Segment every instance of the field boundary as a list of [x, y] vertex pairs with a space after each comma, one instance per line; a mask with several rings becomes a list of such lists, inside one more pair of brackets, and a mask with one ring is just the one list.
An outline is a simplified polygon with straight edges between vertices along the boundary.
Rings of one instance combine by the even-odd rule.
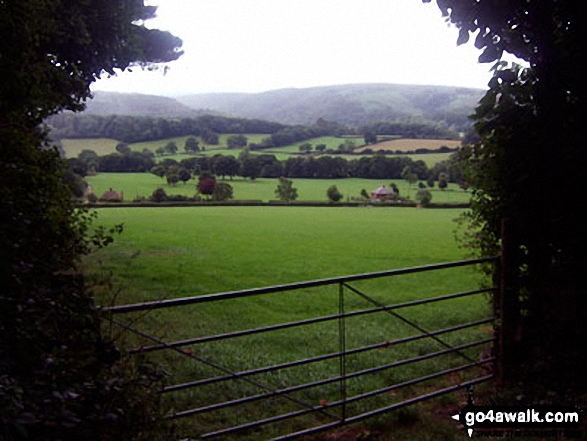
[[335, 208], [346, 207], [369, 208], [406, 208], [404, 207], [439, 209], [463, 209], [470, 208], [470, 203], [462, 202], [432, 203], [422, 206], [413, 201], [389, 203], [355, 202], [346, 202], [330, 203], [326, 201], [296, 201], [288, 203], [279, 201], [242, 200], [244, 201], [229, 201], [177, 202], [123, 202], [80, 204], [80, 207], [92, 208], [96, 209], [103, 208], [151, 208], [156, 207], [160, 208], [171, 207], [212, 207], [225, 206], [229, 207], [248, 206], [281, 207], [324, 207]]

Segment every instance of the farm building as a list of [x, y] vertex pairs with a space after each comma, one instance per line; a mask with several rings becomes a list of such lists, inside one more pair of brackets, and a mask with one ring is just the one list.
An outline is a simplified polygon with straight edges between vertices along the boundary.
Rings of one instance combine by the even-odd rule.
[[123, 194], [115, 191], [111, 188], [110, 187], [109, 191], [103, 193], [100, 199], [101, 201], [110, 202], [121, 202], [123, 199]]
[[393, 192], [384, 185], [382, 185], [382, 186], [371, 192], [371, 199], [387, 200], [388, 199], [392, 198], [393, 194]]

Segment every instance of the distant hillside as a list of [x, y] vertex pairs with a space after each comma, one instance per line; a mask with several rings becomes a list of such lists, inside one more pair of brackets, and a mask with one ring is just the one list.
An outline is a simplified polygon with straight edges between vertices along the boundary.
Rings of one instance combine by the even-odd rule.
[[182, 117], [191, 118], [215, 112], [206, 112], [197, 110], [179, 102], [172, 98], [154, 95], [121, 93], [98, 91], [94, 93], [94, 98], [88, 101], [86, 109], [83, 113], [87, 115], [101, 115], [105, 116], [110, 115], [143, 116], [167, 118]]
[[484, 94], [484, 90], [452, 87], [381, 84], [355, 84], [353, 85], [330, 86], [301, 89], [285, 89], [259, 93], [215, 93], [188, 95], [176, 98], [178, 101], [195, 109], [209, 109], [243, 118], [256, 118], [288, 124], [313, 124], [320, 118], [352, 126], [359, 126], [380, 121], [392, 121], [418, 119], [442, 122], [459, 129], [470, 126], [469, 115], [473, 113], [477, 103]]

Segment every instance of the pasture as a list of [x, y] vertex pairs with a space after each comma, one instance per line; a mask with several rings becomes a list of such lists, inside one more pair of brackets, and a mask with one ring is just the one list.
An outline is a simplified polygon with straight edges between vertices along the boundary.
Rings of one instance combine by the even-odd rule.
[[[95, 194], [99, 196], [110, 188], [123, 193], [125, 201], [131, 201], [138, 196], [148, 197], [159, 187], [163, 188], [167, 194], [179, 194], [192, 197], [196, 192], [197, 179], [193, 179], [184, 184], [180, 182], [173, 186], [169, 186], [164, 178], [158, 177], [150, 173], [101, 173], [95, 176], [89, 176], [85, 178], [92, 187]], [[395, 183], [400, 191], [400, 196], [409, 196], [413, 199], [417, 191], [417, 183], [409, 187], [405, 180], [378, 180], [353, 178], [343, 179], [293, 179], [294, 187], [298, 189], [298, 201], [327, 201], [326, 190], [332, 185], [336, 185], [343, 195], [343, 201], [350, 200], [354, 197], [359, 197], [363, 188], [369, 193], [383, 184], [389, 187], [391, 182]], [[233, 188], [234, 200], [258, 200], [267, 201], [277, 199], [275, 192], [278, 183], [278, 179], [266, 178], [259, 178], [253, 181], [236, 177], [233, 181], [226, 180]], [[450, 183], [446, 190], [441, 190], [436, 187], [430, 189], [432, 196], [432, 202], [468, 202], [471, 194], [459, 188], [455, 183]]]
[[[369, 208], [243, 207], [115, 208], [99, 210], [98, 224], [124, 223], [125, 231], [112, 245], [89, 256], [84, 263], [88, 280], [96, 282], [95, 292], [98, 305], [119, 304], [191, 296], [456, 260], [466, 257], [453, 238], [459, 210], [419, 210], [411, 208], [373, 209]], [[338, 305], [338, 289], [332, 286], [157, 311], [125, 318], [141, 329], [168, 341], [269, 325], [336, 313]], [[212, 362], [237, 371], [335, 351], [338, 346], [336, 321], [295, 329], [185, 347]], [[456, 268], [437, 274], [431, 273], [359, 282], [355, 285], [382, 303], [389, 304], [478, 288], [482, 281], [479, 273], [471, 268]], [[489, 312], [486, 297], [476, 296], [453, 300], [430, 308], [418, 307], [406, 314], [410, 319], [431, 330], [486, 317]], [[206, 413], [181, 420], [181, 431], [192, 435], [228, 424], [237, 424], [252, 416], [263, 417], [269, 410], [292, 411], [292, 403], [277, 398], [265, 403], [253, 403], [237, 411], [228, 408], [213, 416]], [[414, 331], [385, 313], [347, 321], [347, 344], [349, 348], [413, 335]], [[184, 391], [173, 397], [165, 396], [168, 407], [179, 410], [256, 393], [258, 389], [250, 384], [232, 381]], [[432, 368], [462, 364], [458, 357], [448, 356], [439, 360], [419, 363], [369, 376], [348, 386], [350, 395], [428, 373]], [[310, 365], [257, 375], [256, 380], [277, 388], [321, 379], [336, 374], [337, 359]], [[169, 374], [170, 384], [217, 375], [219, 371], [172, 353], [156, 353], [155, 358]], [[440, 349], [438, 343], [428, 342], [348, 358], [348, 370], [355, 371], [384, 362]], [[336, 400], [337, 385], [327, 385], [297, 393], [296, 398], [312, 403]], [[397, 399], [395, 395], [387, 394], [350, 407], [348, 411], [364, 411], [371, 405], [385, 405]], [[475, 328], [445, 338], [453, 345], [469, 339], [486, 337], [482, 329]], [[362, 298], [348, 294], [346, 310], [357, 310], [370, 306]], [[282, 425], [277, 431], [292, 431], [314, 420], [310, 416]], [[238, 439], [266, 439], [255, 431], [239, 435]], [[139, 344], [135, 338], [123, 337], [122, 342], [132, 346]], [[476, 359], [479, 350], [472, 349], [467, 354]]]
[[89, 138], [87, 139], [62, 139], [61, 141], [65, 154], [66, 158], [75, 158], [84, 150], [93, 150], [100, 156], [101, 156], [116, 152], [116, 145], [120, 142], [114, 139], [104, 138]]
[[455, 140], [431, 139], [415, 139], [401, 138], [399, 139], [387, 140], [379, 143], [357, 149], [356, 151], [360, 152], [366, 149], [371, 149], [374, 151], [383, 150], [390, 151], [413, 152], [418, 149], [426, 149], [435, 150], [445, 146], [451, 148], [457, 148], [461, 146], [461, 141]]

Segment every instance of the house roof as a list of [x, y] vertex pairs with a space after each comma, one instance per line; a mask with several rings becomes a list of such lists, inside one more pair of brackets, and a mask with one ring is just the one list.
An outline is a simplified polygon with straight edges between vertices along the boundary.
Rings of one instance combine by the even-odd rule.
[[382, 186], [371, 192], [374, 195], [388, 195], [392, 194], [392, 191], [389, 189], [384, 186], [386, 185], [382, 185]]
[[109, 191], [103, 193], [102, 195], [102, 199], [122, 199], [122, 195], [111, 188], [110, 187]]

